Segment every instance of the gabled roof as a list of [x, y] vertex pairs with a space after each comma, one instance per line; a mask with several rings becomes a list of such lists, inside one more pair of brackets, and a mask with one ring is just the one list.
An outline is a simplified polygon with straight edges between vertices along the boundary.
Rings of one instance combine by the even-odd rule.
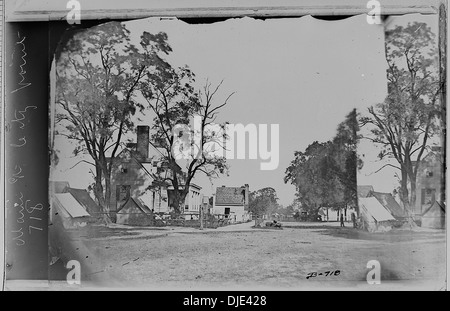
[[[152, 178], [153, 178], [152, 170], [153, 168], [153, 162], [156, 161], [160, 162], [164, 162], [165, 161], [160, 159], [162, 158], [154, 158], [140, 159], [137, 155], [136, 157], [136, 152], [127, 148], [125, 148], [116, 156], [119, 160], [123, 155], [127, 153], [130, 155], [130, 159], [134, 161], [139, 164], [146, 175]], [[182, 179], [182, 175], [180, 173], [179, 175], [179, 179]]]
[[61, 193], [65, 192], [64, 190], [68, 187], [70, 187], [69, 182], [67, 181], [50, 181], [49, 184], [49, 186], [51, 193]]
[[86, 217], [90, 216], [90, 215], [83, 207], [70, 193], [58, 193], [53, 195], [57, 202], [59, 207], [63, 209], [73, 218]]
[[151, 212], [150, 208], [146, 205], [145, 204], [141, 199], [136, 199], [132, 198], [132, 200], [136, 202], [137, 206], [145, 213], [147, 214], [151, 213]]
[[124, 203], [116, 212], [118, 213], [128, 204], [134, 204], [142, 213], [146, 214], [150, 214], [151, 212], [151, 210], [142, 202], [138, 199], [137, 199], [130, 197], [129, 200]]
[[363, 198], [367, 197], [370, 193], [374, 191], [374, 189], [372, 185], [358, 185], [357, 187], [357, 191], [358, 197]]
[[427, 162], [433, 161], [440, 160], [439, 153], [440, 152], [434, 151], [430, 151], [427, 155], [423, 157], [421, 161], [422, 163]]
[[389, 193], [374, 192], [370, 193], [389, 211], [390, 211], [393, 216], [396, 217], [400, 218], [407, 217], [406, 213], [397, 202], [393, 196]]
[[245, 201], [245, 188], [243, 187], [219, 187], [217, 188], [216, 189], [216, 195], [215, 204], [218, 205], [244, 205]]
[[80, 189], [70, 188], [69, 187], [64, 191], [70, 193], [90, 214], [98, 213], [102, 213], [100, 206], [97, 205], [93, 199], [92, 199], [87, 191], [83, 189]]

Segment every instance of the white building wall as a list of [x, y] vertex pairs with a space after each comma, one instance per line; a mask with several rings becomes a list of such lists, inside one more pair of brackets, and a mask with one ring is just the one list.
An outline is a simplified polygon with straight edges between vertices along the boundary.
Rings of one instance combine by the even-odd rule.
[[225, 213], [225, 209], [228, 208], [230, 209], [229, 219], [230, 217], [233, 222], [244, 222], [248, 220], [249, 220], [249, 214], [248, 212], [244, 210], [244, 206], [233, 206], [222, 205], [218, 206], [214, 206], [213, 209], [213, 214], [216, 215], [224, 215]]
[[199, 190], [195, 188], [191, 188], [185, 199], [185, 206], [188, 206], [188, 209], [184, 208], [185, 218], [187, 220], [191, 219], [191, 215], [193, 219], [198, 219], [199, 217], [201, 203], [203, 195], [201, 194], [200, 190]]

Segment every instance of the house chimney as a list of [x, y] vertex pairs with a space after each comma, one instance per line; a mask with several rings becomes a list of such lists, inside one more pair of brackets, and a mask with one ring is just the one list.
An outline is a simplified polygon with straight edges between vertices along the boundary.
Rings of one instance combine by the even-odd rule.
[[142, 126], [137, 126], [137, 150], [139, 157], [143, 159], [147, 159], [149, 155], [149, 126], [144, 126], [140, 125]]

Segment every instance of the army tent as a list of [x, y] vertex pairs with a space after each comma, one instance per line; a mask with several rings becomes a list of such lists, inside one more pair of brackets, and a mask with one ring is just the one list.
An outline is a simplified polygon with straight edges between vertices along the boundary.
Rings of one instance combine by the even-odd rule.
[[83, 189], [78, 189], [67, 187], [64, 192], [70, 193], [84, 208], [91, 216], [95, 215], [97, 216], [101, 216], [102, 212], [100, 206], [96, 204], [87, 191]]
[[55, 218], [61, 220], [63, 225], [65, 229], [85, 226], [90, 216], [90, 215], [76, 199], [69, 193], [57, 193], [52, 195], [52, 221], [54, 216], [58, 216]]
[[388, 210], [374, 197], [369, 197], [365, 198], [358, 198], [358, 202], [363, 225], [364, 229], [366, 229], [371, 232], [380, 231], [389, 231], [392, 227], [392, 221], [396, 220]]
[[390, 193], [372, 192], [371, 191], [371, 195], [377, 199], [394, 217], [395, 218], [400, 221], [406, 221], [408, 216], [407, 214]]

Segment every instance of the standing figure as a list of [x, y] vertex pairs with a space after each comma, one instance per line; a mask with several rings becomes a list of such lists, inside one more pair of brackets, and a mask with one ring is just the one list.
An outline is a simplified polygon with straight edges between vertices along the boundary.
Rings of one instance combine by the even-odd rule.
[[353, 224], [353, 228], [356, 228], [357, 227], [356, 222], [356, 216], [354, 212], [352, 212], [351, 217]]
[[341, 227], [345, 227], [343, 214], [341, 212], [340, 217], [340, 225]]

